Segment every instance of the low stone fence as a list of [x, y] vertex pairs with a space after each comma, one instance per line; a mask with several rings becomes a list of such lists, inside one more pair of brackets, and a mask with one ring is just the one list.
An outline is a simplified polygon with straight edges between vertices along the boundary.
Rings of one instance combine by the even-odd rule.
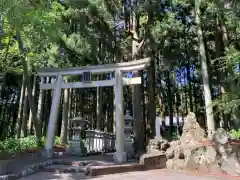
[[87, 151], [88, 153], [101, 152], [110, 152], [115, 150], [115, 135], [109, 133], [103, 132], [96, 130], [86, 130], [86, 145]]

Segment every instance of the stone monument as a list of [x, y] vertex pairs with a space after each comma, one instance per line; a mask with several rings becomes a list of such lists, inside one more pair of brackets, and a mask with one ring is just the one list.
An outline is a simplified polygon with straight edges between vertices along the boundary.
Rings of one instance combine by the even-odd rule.
[[82, 154], [86, 153], [86, 152], [85, 148], [86, 149], [82, 140], [82, 139], [81, 135], [84, 129], [84, 128], [88, 121], [83, 118], [84, 117], [79, 116], [70, 120], [69, 135], [68, 148], [68, 152], [72, 154], [84, 155]]
[[124, 132], [125, 136], [124, 141], [124, 149], [127, 154], [128, 157], [132, 157], [134, 154], [134, 145], [133, 147], [134, 141], [134, 132], [133, 134], [134, 121], [133, 117], [130, 115], [130, 111], [128, 110], [126, 110], [126, 113], [124, 117]]
[[167, 162], [166, 163], [167, 168], [179, 170], [199, 171], [206, 173], [212, 172], [217, 173], [221, 173], [223, 172], [229, 175], [237, 176], [239, 173], [239, 161], [237, 155], [238, 149], [235, 154], [233, 148], [234, 144], [230, 144], [227, 132], [221, 128], [217, 129], [213, 136], [212, 142], [207, 139], [204, 131], [197, 122], [195, 114], [191, 112], [187, 117], [183, 127], [183, 132], [179, 140], [170, 142], [170, 147], [166, 151]]

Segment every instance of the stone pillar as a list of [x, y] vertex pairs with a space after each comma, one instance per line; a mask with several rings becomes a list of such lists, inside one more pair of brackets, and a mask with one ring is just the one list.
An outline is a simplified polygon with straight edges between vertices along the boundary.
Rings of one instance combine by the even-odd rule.
[[113, 156], [114, 156], [114, 160], [120, 163], [124, 162], [127, 160], [126, 157], [126, 152], [124, 152], [124, 120], [123, 101], [123, 85], [122, 74], [120, 70], [116, 70], [115, 73], [115, 78], [116, 82], [114, 90], [115, 90], [115, 110], [116, 128], [116, 151]]
[[58, 114], [60, 101], [61, 95], [62, 75], [61, 77], [60, 73], [57, 77], [56, 84], [55, 86], [53, 95], [52, 100], [51, 109], [50, 114], [48, 127], [47, 132], [47, 137], [45, 147], [43, 154], [43, 156], [51, 158], [53, 155], [53, 144], [55, 136], [55, 132], [56, 122]]
[[86, 130], [86, 141], [88, 152], [92, 153], [94, 150], [94, 142], [95, 134], [94, 130]]

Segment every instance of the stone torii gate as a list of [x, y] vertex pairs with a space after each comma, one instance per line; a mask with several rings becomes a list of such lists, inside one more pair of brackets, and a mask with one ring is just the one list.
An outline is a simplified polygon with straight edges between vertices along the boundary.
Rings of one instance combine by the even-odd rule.
[[[40, 84], [40, 88], [45, 90], [50, 89], [54, 89], [48, 127], [47, 134], [47, 138], [43, 155], [47, 157], [52, 157], [53, 153], [53, 143], [55, 135], [55, 131], [57, 116], [59, 108], [61, 93], [61, 89], [72, 88], [86, 88], [97, 87], [114, 86], [115, 100], [115, 108], [116, 130], [116, 151], [114, 154], [114, 159], [118, 162], [122, 162], [126, 161], [126, 152], [124, 152], [124, 121], [123, 98], [123, 85], [128, 85], [141, 84], [141, 77], [137, 77], [129, 78], [122, 77], [122, 73], [132, 71], [142, 70], [146, 68], [150, 65], [150, 58], [146, 58], [139, 60], [130, 62], [126, 62], [114, 64], [110, 64], [91, 66], [87, 66], [76, 68], [68, 68], [64, 69], [60, 68], [44, 68], [38, 69], [37, 74], [38, 76], [43, 77], [56, 76], [56, 83], [46, 83]], [[110, 80], [91, 81], [91, 74], [112, 73], [110, 72], [115, 72], [115, 77]], [[69, 76], [73, 75], [83, 75], [83, 81], [81, 82], [65, 83], [63, 80], [63, 76]]]

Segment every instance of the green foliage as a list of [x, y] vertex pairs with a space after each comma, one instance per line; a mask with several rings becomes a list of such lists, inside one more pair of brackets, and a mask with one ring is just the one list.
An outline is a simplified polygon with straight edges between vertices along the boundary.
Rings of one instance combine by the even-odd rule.
[[20, 152], [21, 150], [21, 145], [20, 141], [15, 139], [16, 138], [10, 138], [6, 139], [3, 143], [3, 150], [4, 152], [13, 153]]
[[229, 133], [229, 134], [232, 139], [240, 140], [240, 129], [236, 130], [231, 130]]
[[[17, 139], [13, 138], [9, 138], [4, 141], [0, 142], [0, 152], [15, 153], [24, 151], [29, 150], [33, 150], [39, 148], [38, 144], [38, 140], [37, 140], [36, 136], [28, 136], [28, 137]], [[60, 141], [60, 137], [55, 137], [55, 141], [54, 144], [57, 145], [61, 145]], [[44, 145], [45, 141], [45, 140], [44, 136], [42, 139], [42, 143], [40, 144]], [[42, 147], [41, 145], [40, 149]]]
[[221, 71], [226, 71], [227, 69], [229, 75], [226, 79], [225, 91], [227, 91], [227, 92], [216, 99], [214, 103], [214, 106], [218, 107], [219, 112], [230, 113], [235, 113], [239, 111], [240, 103], [240, 78], [237, 66], [240, 62], [240, 52], [233, 47], [232, 47], [228, 50], [227, 55], [220, 61], [225, 61], [225, 64], [221, 66]]
[[57, 145], [61, 145], [61, 138], [57, 136], [55, 138], [54, 144]]
[[27, 136], [29, 137], [21, 138], [19, 139], [21, 147], [21, 150], [36, 148], [38, 147], [37, 142], [37, 138], [34, 136]]
[[178, 132], [174, 132], [172, 135], [172, 140], [179, 140], [180, 138], [180, 134]]
[[178, 128], [174, 128], [174, 132], [171, 133], [169, 132], [165, 134], [164, 135], [164, 139], [165, 137], [168, 141], [172, 141], [179, 140], [180, 139], [180, 135], [177, 129]]
[[[3, 30], [3, 34], [0, 38], [0, 42], [3, 46], [0, 50], [0, 71], [7, 71], [22, 72], [22, 66], [20, 59], [20, 55], [16, 41], [16, 30], [20, 31], [23, 44], [27, 51], [26, 58], [31, 71], [40, 67], [62, 67], [66, 68], [70, 66], [77, 67], [84, 65], [110, 63], [119, 61], [126, 57], [128, 61], [131, 60], [133, 38], [130, 26], [134, 12], [139, 20], [137, 30], [139, 38], [138, 42], [144, 41], [142, 48], [138, 54], [138, 58], [149, 56], [156, 62], [156, 103], [163, 116], [173, 113], [184, 114], [189, 112], [189, 107], [195, 106], [194, 110], [198, 113], [202, 112], [203, 100], [203, 86], [201, 80], [202, 74], [198, 57], [199, 42], [197, 41], [194, 10], [194, 1], [185, 0], [159, 1], [152, 0], [146, 1], [137, 0], [137, 7], [132, 8], [124, 7], [123, 1], [107, 0], [80, 0], [57, 1], [1, 0], [0, 5], [0, 12], [5, 13], [4, 20], [0, 24], [0, 30]], [[225, 5], [215, 1], [205, 0], [201, 5], [201, 26], [203, 30], [204, 44], [207, 54], [211, 86], [215, 107], [214, 111], [227, 114], [239, 112], [240, 102], [240, 74], [235, 69], [240, 60], [240, 28], [238, 7], [240, 3], [235, 1]], [[194, 64], [194, 77], [187, 77], [182, 71], [179, 79], [188, 78], [188, 86], [184, 84], [176, 84], [174, 77], [176, 71]], [[25, 140], [21, 139], [22, 146], [28, 148], [34, 146], [35, 140], [32, 136]], [[8, 142], [3, 143], [0, 148], [15, 146], [17, 152], [19, 145], [12, 139], [8, 139]], [[123, 21], [126, 27], [116, 31], [116, 25]], [[225, 94], [218, 93], [220, 85], [225, 88]], [[221, 30], [222, 25], [226, 26], [227, 33]], [[228, 35], [227, 43], [223, 38], [224, 33]], [[60, 139], [56, 138], [56, 144], [60, 144]], [[194, 103], [190, 102], [190, 95]], [[178, 138], [174, 134], [172, 138]]]

